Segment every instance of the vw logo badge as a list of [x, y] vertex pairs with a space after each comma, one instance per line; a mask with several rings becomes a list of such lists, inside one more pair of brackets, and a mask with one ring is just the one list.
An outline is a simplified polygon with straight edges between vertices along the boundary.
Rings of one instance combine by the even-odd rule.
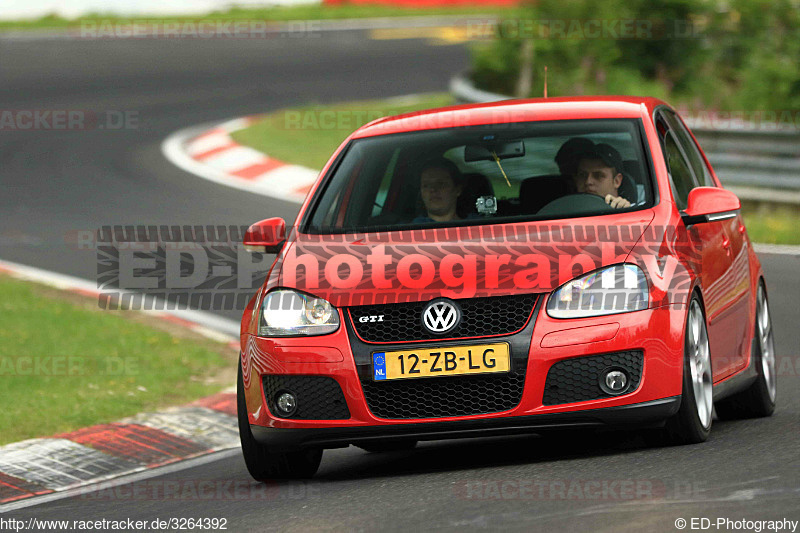
[[422, 315], [422, 321], [424, 326], [432, 333], [445, 333], [455, 328], [461, 322], [461, 312], [457, 305], [447, 299], [438, 299], [430, 302], [424, 309]]

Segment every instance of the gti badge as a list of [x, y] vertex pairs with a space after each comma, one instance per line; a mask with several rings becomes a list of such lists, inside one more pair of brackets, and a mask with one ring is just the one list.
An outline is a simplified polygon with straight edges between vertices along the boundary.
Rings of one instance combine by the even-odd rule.
[[422, 322], [426, 329], [433, 333], [445, 333], [454, 329], [461, 322], [461, 311], [455, 303], [445, 298], [432, 300], [424, 309], [422, 315]]

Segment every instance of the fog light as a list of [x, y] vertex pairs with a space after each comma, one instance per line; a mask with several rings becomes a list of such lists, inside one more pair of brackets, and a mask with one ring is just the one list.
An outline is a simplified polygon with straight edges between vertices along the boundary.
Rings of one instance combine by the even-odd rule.
[[601, 374], [600, 385], [604, 392], [613, 395], [618, 395], [623, 393], [627, 390], [629, 382], [628, 376], [624, 371], [617, 369], [611, 369]]
[[278, 393], [276, 396], [276, 403], [280, 416], [291, 416], [297, 410], [297, 402], [296, 398], [292, 393], [284, 391]]

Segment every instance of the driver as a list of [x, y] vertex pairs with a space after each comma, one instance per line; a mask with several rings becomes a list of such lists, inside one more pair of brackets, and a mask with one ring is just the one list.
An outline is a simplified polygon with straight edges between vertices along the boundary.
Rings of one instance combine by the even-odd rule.
[[461, 173], [455, 164], [447, 159], [441, 157], [426, 161], [421, 167], [420, 180], [420, 192], [426, 215], [418, 217], [413, 221], [414, 223], [455, 221], [461, 219], [457, 212], [457, 200], [463, 189], [461, 182]]
[[571, 189], [573, 186], [572, 179], [576, 172], [577, 168], [577, 155], [585, 151], [593, 149], [595, 145], [592, 141], [584, 137], [573, 137], [566, 141], [559, 149], [555, 157], [555, 161], [559, 169], [561, 175], [569, 184]]
[[578, 193], [585, 193], [594, 194], [602, 197], [609, 206], [617, 209], [631, 207], [631, 202], [619, 195], [618, 190], [623, 181], [622, 166], [622, 160], [618, 151], [608, 144], [600, 143], [583, 149], [576, 157], [577, 165], [573, 178], [573, 182]]

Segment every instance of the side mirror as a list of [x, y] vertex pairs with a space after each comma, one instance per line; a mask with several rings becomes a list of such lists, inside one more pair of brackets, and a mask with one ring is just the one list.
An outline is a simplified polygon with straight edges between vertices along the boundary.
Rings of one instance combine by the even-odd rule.
[[243, 244], [246, 250], [250, 252], [273, 253], [278, 253], [281, 249], [286, 239], [286, 222], [281, 218], [275, 217], [260, 221], [250, 226], [246, 232], [243, 240]]
[[724, 189], [713, 187], [698, 187], [691, 190], [688, 197], [688, 205], [686, 210], [680, 214], [686, 226], [695, 224], [736, 217], [736, 212], [742, 207], [739, 198], [732, 192]]

